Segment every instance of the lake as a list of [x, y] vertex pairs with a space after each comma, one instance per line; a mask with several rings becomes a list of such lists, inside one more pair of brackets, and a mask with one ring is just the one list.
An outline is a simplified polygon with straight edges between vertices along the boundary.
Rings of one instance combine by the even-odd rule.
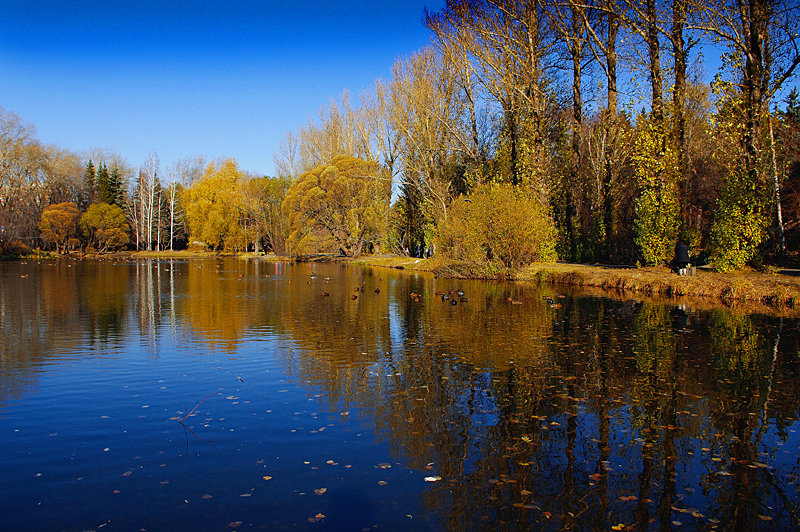
[[670, 529], [777, 530], [800, 528], [800, 350], [797, 320], [717, 309], [567, 293], [563, 288], [527, 284], [452, 280], [400, 271], [334, 264], [273, 263], [228, 258], [203, 260], [0, 262], [0, 528], [4, 530], [640, 530]]

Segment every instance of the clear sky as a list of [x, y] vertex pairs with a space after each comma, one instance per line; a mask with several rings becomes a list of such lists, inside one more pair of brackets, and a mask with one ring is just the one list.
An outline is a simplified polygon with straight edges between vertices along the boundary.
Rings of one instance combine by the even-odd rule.
[[93, 148], [111, 148], [138, 168], [155, 149], [164, 168], [181, 158], [200, 155], [237, 158], [242, 169], [267, 176], [273, 173], [272, 155], [287, 132], [298, 128], [347, 88], [353, 98], [379, 78], [388, 78], [394, 59], [412, 53], [431, 41], [422, 23], [423, 9], [440, 10], [444, 0], [337, 0], [333, 1], [209, 0], [0, 0], [0, 105], [36, 126], [39, 140], [81, 153]]

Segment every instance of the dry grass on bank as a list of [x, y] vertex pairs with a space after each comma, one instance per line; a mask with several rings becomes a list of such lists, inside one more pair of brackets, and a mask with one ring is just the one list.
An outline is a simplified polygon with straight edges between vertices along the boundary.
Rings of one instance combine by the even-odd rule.
[[720, 273], [709, 270], [698, 269], [695, 276], [678, 276], [665, 266], [642, 268], [561, 263], [535, 263], [517, 272], [493, 271], [472, 264], [449, 262], [438, 259], [413, 259], [405, 257], [365, 257], [357, 261], [369, 265], [430, 271], [436, 275], [444, 277], [497, 279], [502, 278], [511, 280], [537, 282], [566, 287], [592, 288], [619, 295], [634, 295], [672, 299], [681, 298], [702, 299], [710, 303], [721, 302], [730, 305], [753, 305], [757, 307], [792, 309], [800, 306], [800, 276], [750, 271], [731, 273]]
[[722, 273], [698, 269], [695, 276], [678, 276], [665, 266], [646, 268], [630, 268], [552, 263], [548, 264], [534, 264], [520, 272], [519, 279], [540, 281], [558, 285], [587, 286], [619, 291], [640, 293], [653, 296], [674, 297], [687, 296], [719, 299], [727, 302], [738, 301], [758, 303], [775, 307], [782, 306], [794, 307], [800, 300], [800, 277], [776, 273], [766, 273], [747, 271], [732, 273]]

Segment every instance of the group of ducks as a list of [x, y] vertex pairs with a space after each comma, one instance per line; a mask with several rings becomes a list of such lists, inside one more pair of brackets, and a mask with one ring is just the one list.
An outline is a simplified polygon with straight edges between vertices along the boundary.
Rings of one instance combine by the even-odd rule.
[[[434, 293], [442, 299], [440, 300], [453, 306], [457, 305], [459, 302], [464, 303], [470, 300], [462, 289], [458, 288], [459, 289], [446, 291], [435, 291]], [[562, 304], [556, 301], [550, 296], [543, 296], [543, 298], [551, 308], [557, 309], [562, 307]], [[351, 295], [351, 300], [357, 300], [359, 293], [365, 292], [365, 285], [354, 287], [355, 294]], [[420, 302], [422, 297], [418, 292], [412, 292], [408, 295], [413, 302]], [[509, 297], [508, 296], [507, 301], [512, 304], [519, 305], [523, 302]], [[319, 296], [326, 297], [330, 296], [329, 292], [322, 291]], [[381, 289], [375, 288], [374, 290], [375, 294], [379, 294]], [[330, 277], [325, 277], [326, 284], [330, 279]], [[315, 279], [316, 275], [311, 274], [311, 279]], [[564, 296], [558, 294], [557, 298], [563, 298]]]
[[464, 291], [460, 289], [455, 290], [451, 290], [448, 292], [434, 292], [438, 295], [440, 295], [442, 301], [445, 302], [449, 301], [450, 305], [457, 305], [459, 301], [463, 303], [464, 302], [468, 302], [469, 298], [465, 297]]
[[[445, 302], [449, 301], [450, 305], [457, 305], [459, 301], [463, 303], [469, 301], [469, 298], [465, 297], [465, 292], [459, 288], [459, 289], [446, 292], [438, 291], [435, 292], [436, 295], [440, 296], [442, 301]], [[414, 292], [410, 292], [410, 299], [416, 302], [420, 302], [421, 298], [421, 294]]]

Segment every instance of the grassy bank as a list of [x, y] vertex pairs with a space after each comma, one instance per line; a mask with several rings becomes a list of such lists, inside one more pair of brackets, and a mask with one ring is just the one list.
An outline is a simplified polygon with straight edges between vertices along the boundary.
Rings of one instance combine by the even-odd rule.
[[534, 264], [520, 272], [518, 279], [534, 280], [551, 284], [600, 288], [604, 290], [670, 298], [688, 297], [720, 300], [727, 303], [753, 303], [774, 307], [794, 308], [800, 301], [800, 277], [777, 273], [748, 272], [720, 273], [708, 270], [697, 270], [696, 276], [678, 276], [667, 267], [637, 268], [606, 267], [556, 263], [552, 264]]
[[432, 259], [415, 259], [404, 257], [365, 257], [355, 262], [378, 266], [428, 271], [440, 276], [462, 278], [505, 278], [511, 280], [537, 282], [563, 287], [593, 288], [609, 293], [672, 299], [688, 298], [701, 299], [713, 304], [747, 305], [800, 310], [800, 276], [750, 271], [731, 273], [720, 273], [709, 270], [697, 270], [696, 276], [678, 276], [665, 266], [641, 268], [560, 263], [537, 263], [515, 272], [490, 272], [469, 264], [453, 263]]

